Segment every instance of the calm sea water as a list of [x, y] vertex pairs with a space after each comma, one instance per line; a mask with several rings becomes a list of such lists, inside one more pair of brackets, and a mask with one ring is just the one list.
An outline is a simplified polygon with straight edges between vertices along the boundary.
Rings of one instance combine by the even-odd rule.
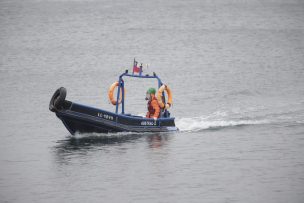
[[[112, 1], [76, 0], [1, 0], [0, 5], [0, 145], [0, 202], [275, 202], [304, 202], [304, 12], [304, 2], [299, 0], [277, 0], [183, 1], [179, 0], [157, 1], [116, 0]], [[109, 110], [114, 110], [107, 98], [108, 88], [124, 70], [131, 67], [134, 56], [141, 62], [151, 64], [145, 72], [156, 72], [171, 88], [174, 94], [174, 104], [171, 111], [181, 132], [170, 134], [78, 134], [73, 138], [58, 119], [48, 109], [48, 103], [54, 91], [62, 85], [68, 89], [67, 99], [80, 103]], [[127, 112], [137, 114], [146, 114], [145, 89], [156, 83], [130, 80], [127, 84]]]

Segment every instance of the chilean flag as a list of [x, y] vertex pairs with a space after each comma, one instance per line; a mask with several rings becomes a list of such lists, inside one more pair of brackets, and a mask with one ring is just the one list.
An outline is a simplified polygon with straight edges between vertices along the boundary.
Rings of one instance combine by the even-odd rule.
[[133, 68], [133, 73], [137, 73], [141, 72], [141, 71], [140, 67], [137, 67], [137, 65], [134, 65]]
[[138, 62], [134, 59], [133, 71], [133, 75], [135, 73], [139, 73], [141, 76], [142, 72], [142, 65], [139, 67], [137, 66]]

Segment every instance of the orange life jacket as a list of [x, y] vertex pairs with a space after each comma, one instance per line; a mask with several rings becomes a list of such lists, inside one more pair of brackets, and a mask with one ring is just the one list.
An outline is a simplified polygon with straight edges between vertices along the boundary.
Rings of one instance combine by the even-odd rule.
[[155, 96], [152, 95], [152, 97], [151, 101], [148, 102], [148, 111], [146, 117], [149, 118], [154, 118], [154, 117], [158, 118], [160, 114], [160, 107], [157, 100]]

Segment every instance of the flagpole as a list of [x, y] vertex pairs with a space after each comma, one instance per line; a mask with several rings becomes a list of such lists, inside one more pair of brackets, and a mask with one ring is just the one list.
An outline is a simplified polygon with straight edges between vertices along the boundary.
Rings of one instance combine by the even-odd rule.
[[141, 76], [142, 74], [143, 69], [142, 71], [143, 68], [143, 64], [141, 62], [139, 75]]
[[134, 75], [134, 71], [135, 63], [136, 61], [134, 56], [134, 58], [132, 70], [132, 75]]

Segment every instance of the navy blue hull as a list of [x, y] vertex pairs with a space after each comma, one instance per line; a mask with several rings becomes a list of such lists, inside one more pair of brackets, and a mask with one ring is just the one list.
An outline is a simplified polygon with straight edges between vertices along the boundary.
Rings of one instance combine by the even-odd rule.
[[90, 107], [66, 101], [62, 109], [58, 110], [55, 112], [58, 118], [60, 118], [64, 124], [71, 134], [75, 134], [76, 132], [85, 133], [90, 133], [94, 132], [98, 133], [121, 132], [163, 132], [176, 131], [178, 130], [175, 126], [174, 118], [160, 118], [156, 120], [135, 116], [123, 114], [117, 114], [100, 109]]

